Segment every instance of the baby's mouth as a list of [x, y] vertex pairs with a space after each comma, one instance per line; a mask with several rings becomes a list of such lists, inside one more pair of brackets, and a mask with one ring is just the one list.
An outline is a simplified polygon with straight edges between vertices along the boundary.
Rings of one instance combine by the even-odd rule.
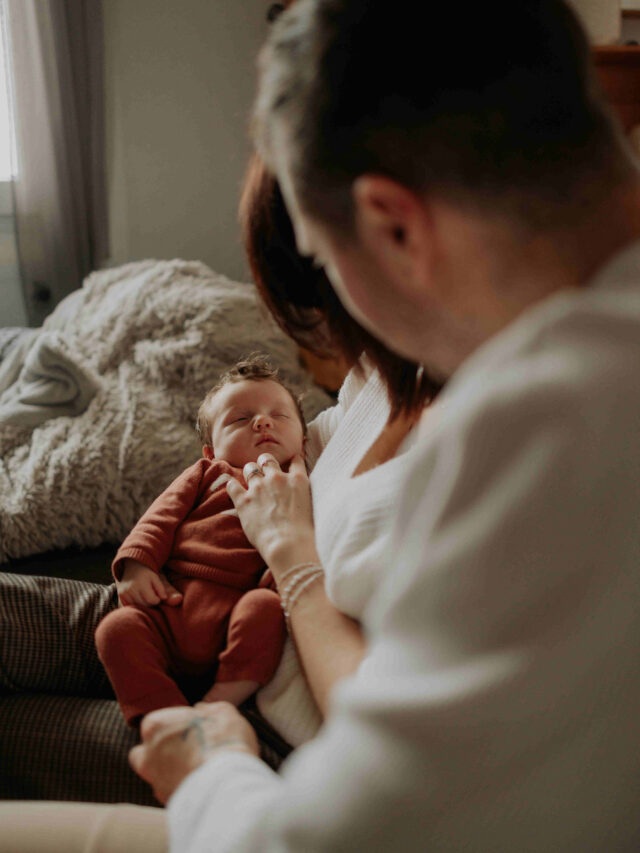
[[258, 446], [265, 443], [274, 443], [278, 444], [279, 443], [274, 437], [267, 435], [262, 437], [257, 441], [256, 445]]

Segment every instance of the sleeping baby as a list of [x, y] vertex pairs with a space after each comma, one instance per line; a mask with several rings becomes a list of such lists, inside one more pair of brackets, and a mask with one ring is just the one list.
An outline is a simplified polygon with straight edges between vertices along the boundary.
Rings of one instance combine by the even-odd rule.
[[[146, 713], [162, 707], [189, 704], [195, 701], [228, 701], [238, 705], [271, 679], [280, 659], [286, 633], [280, 601], [260, 556], [247, 540], [225, 485], [232, 477], [244, 484], [243, 466], [268, 451], [285, 468], [295, 454], [303, 454], [306, 428], [299, 403], [264, 359], [253, 357], [226, 372], [205, 397], [199, 409], [197, 429], [204, 446], [202, 458], [186, 470], [155, 500], [120, 546], [112, 566], [121, 607], [107, 615], [95, 631], [98, 654], [108, 674], [127, 723], [136, 727]], [[167, 594], [160, 574], [161, 570], [175, 589]]]

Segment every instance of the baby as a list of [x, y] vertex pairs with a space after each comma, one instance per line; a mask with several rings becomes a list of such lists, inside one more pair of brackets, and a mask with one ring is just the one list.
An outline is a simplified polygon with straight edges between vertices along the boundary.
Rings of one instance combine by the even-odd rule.
[[[294, 455], [303, 453], [306, 429], [300, 405], [264, 359], [255, 356], [232, 367], [206, 395], [198, 413], [197, 431], [204, 444], [203, 458], [183, 472], [147, 510], [119, 548], [112, 566], [120, 602], [123, 606], [107, 615], [96, 630], [96, 645], [128, 725], [136, 726], [150, 710], [198, 701], [230, 701], [237, 706], [271, 678], [279, 662], [286, 634], [278, 593], [270, 588], [264, 562], [245, 536], [225, 484], [233, 477], [244, 484], [243, 466], [268, 451], [285, 469]], [[160, 573], [162, 569], [177, 592], [167, 595]]]

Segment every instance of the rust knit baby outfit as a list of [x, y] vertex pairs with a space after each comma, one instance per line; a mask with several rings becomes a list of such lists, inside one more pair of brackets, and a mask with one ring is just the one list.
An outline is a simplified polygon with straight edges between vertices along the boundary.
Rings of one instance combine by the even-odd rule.
[[264, 561], [246, 538], [225, 485], [232, 476], [244, 484], [241, 472], [222, 460], [202, 459], [183, 472], [149, 507], [118, 550], [112, 566], [115, 579], [121, 579], [124, 559], [132, 558], [157, 572], [163, 569], [170, 583], [184, 595], [181, 604], [173, 607], [164, 603], [151, 607], [123, 606], [107, 615], [95, 631], [98, 654], [108, 674], [127, 722], [134, 725], [147, 712], [162, 707], [187, 704], [200, 698], [215, 682], [250, 680], [264, 685], [272, 676], [280, 660], [285, 637], [285, 627], [278, 594], [268, 586]]

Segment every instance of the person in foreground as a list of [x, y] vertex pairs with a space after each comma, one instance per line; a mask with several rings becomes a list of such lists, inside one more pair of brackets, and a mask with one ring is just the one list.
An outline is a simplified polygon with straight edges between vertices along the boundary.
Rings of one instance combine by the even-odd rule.
[[[463, 33], [450, 4], [430, 7], [427, 31], [421, 6], [403, 1], [392, 10], [377, 0], [299, 0], [277, 20], [263, 57], [255, 126], [260, 149], [281, 183], [301, 251], [322, 263], [349, 312], [389, 347], [449, 380], [426, 432], [408, 452], [401, 484], [388, 498], [388, 547], [369, 556], [388, 573], [364, 612], [366, 650], [358, 668], [325, 695], [327, 719], [318, 737], [292, 755], [279, 777], [257, 760], [251, 732], [231, 705], [162, 710], [146, 717], [131, 762], [167, 803], [173, 851], [536, 850], [631, 851], [638, 845], [639, 568], [640, 430], [637, 369], [640, 357], [640, 187], [636, 166], [597, 91], [585, 38], [570, 9], [558, 0], [479, 4], [466, 8]], [[232, 481], [228, 487], [247, 534], [279, 580], [294, 564], [319, 562], [304, 471], [294, 464], [285, 474], [273, 460], [245, 488]], [[326, 636], [337, 637], [319, 580], [311, 581], [290, 613], [291, 629], [304, 659], [311, 628], [327, 614]], [[455, 31], [460, 61], [452, 62], [442, 34]]]
[[[303, 456], [306, 427], [299, 403], [266, 358], [255, 355], [232, 366], [206, 394], [198, 412], [197, 431], [203, 443], [203, 458], [189, 467], [150, 506], [120, 546], [112, 566], [121, 607], [109, 613], [95, 630], [98, 654], [108, 674], [127, 723], [135, 727], [146, 713], [158, 708], [190, 704], [185, 691], [204, 701], [228, 701], [238, 706], [272, 678], [281, 657], [286, 633], [279, 595], [269, 587], [270, 576], [259, 554], [249, 545], [227, 493], [226, 484], [232, 477], [244, 483], [262, 469], [256, 465], [266, 450], [286, 468], [294, 456]], [[175, 592], [166, 593], [161, 570]]]

